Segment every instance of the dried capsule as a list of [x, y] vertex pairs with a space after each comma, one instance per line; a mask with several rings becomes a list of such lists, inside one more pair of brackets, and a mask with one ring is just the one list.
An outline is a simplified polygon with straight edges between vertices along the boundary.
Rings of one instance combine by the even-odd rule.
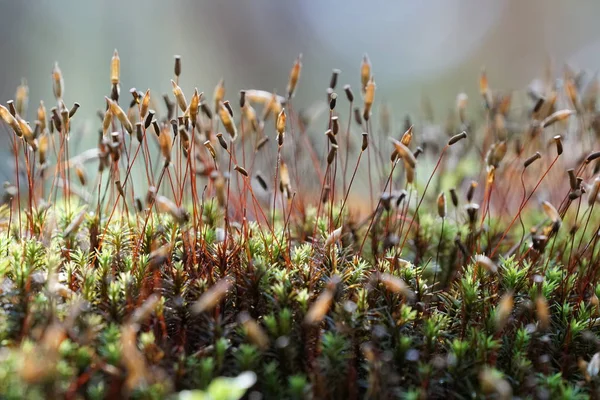
[[151, 122], [151, 124], [153, 127], [155, 133], [158, 138], [161, 136], [161, 129], [158, 123], [157, 119], [153, 119]]
[[80, 105], [79, 103], [75, 102], [70, 110], [69, 109], [68, 117], [71, 118], [74, 116], [78, 109], [79, 109]]
[[63, 132], [67, 132], [66, 133], [70, 132], [70, 124], [69, 111], [64, 108], [61, 111], [61, 119], [63, 128]]
[[497, 168], [504, 157], [507, 151], [507, 147], [506, 142], [495, 142], [490, 148], [487, 154], [486, 161], [488, 166], [492, 166], [495, 168]]
[[24, 120], [18, 115], [17, 114], [16, 119], [22, 133], [22, 137], [25, 139], [26, 143], [30, 145], [35, 152], [37, 149], [37, 141], [36, 141], [32, 130], [28, 123]]
[[368, 145], [368, 134], [365, 132], [362, 133], [362, 138], [361, 151], [363, 151], [363, 152], [367, 149]]
[[176, 77], [179, 77], [181, 74], [181, 56], [179, 55], [175, 55], [174, 58], [174, 73]]
[[285, 109], [282, 109], [277, 118], [276, 123], [276, 130], [278, 134], [283, 135], [285, 131], [286, 123], [286, 116]]
[[550, 126], [556, 122], [565, 120], [575, 113], [575, 111], [566, 109], [564, 110], [560, 110], [555, 112], [543, 120], [541, 124], [542, 128], [546, 128], [546, 127]]
[[7, 103], [9, 111], [12, 116], [16, 117], [17, 113], [16, 106], [15, 108], [14, 101], [12, 100], [8, 100]]
[[392, 142], [399, 156], [403, 158], [403, 159], [411, 168], [415, 168], [416, 164], [416, 159], [411, 151], [403, 144], [395, 139], [390, 137], [390, 139]]
[[203, 143], [203, 144], [208, 150], [214, 160], [216, 160], [216, 152], [214, 148], [209, 140], [208, 140]]
[[403, 134], [401, 138], [400, 142], [406, 146], [409, 146], [412, 140], [413, 134], [413, 126], [411, 125]]
[[575, 190], [571, 191], [568, 196], [569, 196], [569, 200], [573, 201], [577, 199], [583, 194], [580, 188]]
[[131, 88], [130, 91], [131, 96], [132, 94], [132, 100], [129, 107], [132, 108], [140, 104], [140, 101], [142, 97], [142, 93], [135, 88]]
[[137, 122], [135, 126], [136, 128], [136, 137], [138, 141], [139, 142], [141, 143], [143, 139], [143, 133], [142, 124], [141, 122]]
[[223, 102], [224, 107], [225, 106], [231, 117], [235, 117], [234, 116], [233, 110], [229, 101], [227, 100]]
[[367, 54], [366, 53], [363, 57], [360, 70], [361, 80], [361, 88], [363, 93], [365, 93], [369, 81], [371, 77], [371, 64]]
[[242, 167], [236, 164], [234, 167], [234, 169], [242, 175], [248, 177], [248, 172]]
[[333, 111], [335, 109], [337, 101], [337, 93], [333, 92], [332, 92], [329, 97], [329, 107], [330, 111]]
[[158, 138], [159, 145], [162, 156], [165, 158], [165, 164], [169, 164], [171, 160], [171, 156], [172, 144], [173, 142], [169, 128], [167, 124], [165, 124]]
[[120, 59], [118, 54], [117, 49], [115, 49], [111, 60], [111, 66], [110, 70], [111, 74], [111, 82], [114, 86], [115, 85], [119, 83], [120, 75]]
[[219, 116], [223, 125], [233, 140], [237, 137], [237, 132], [236, 127], [233, 121], [232, 117], [227, 108], [222, 102], [219, 109]]
[[219, 143], [223, 149], [227, 151], [228, 150], [228, 146], [224, 138], [222, 133], [220, 132], [219, 131], [216, 135], [217, 139], [218, 139]]
[[321, 204], [326, 204], [330, 197], [330, 191], [331, 189], [329, 185], [327, 184], [323, 187], [321, 199]]
[[290, 73], [287, 88], [288, 97], [290, 100], [293, 96], [300, 76], [302, 64], [302, 53], [296, 59]]
[[240, 90], [240, 97], [239, 104], [241, 109], [243, 109], [245, 107], [246, 103], [246, 91], [244, 90]]
[[466, 131], [464, 131], [459, 134], [452, 136], [448, 142], [448, 146], [449, 144], [450, 146], [467, 137], [467, 135]]
[[129, 134], [133, 134], [133, 126], [125, 113], [119, 105], [115, 102], [107, 98], [106, 99], [110, 107], [111, 113], [116, 116], [119, 121], [127, 131]]
[[452, 202], [454, 207], [457, 207], [458, 205], [458, 197], [455, 189], [453, 188], [452, 187], [449, 191], [450, 193]]
[[11, 127], [17, 136], [21, 137], [23, 134], [19, 125], [19, 124], [15, 118], [16, 117], [13, 117], [8, 109], [2, 105], [0, 105], [0, 119], [1, 119], [7, 124]]
[[149, 128], [152, 123], [153, 119], [154, 121], [155, 111], [153, 110], [148, 110], [146, 116], [144, 123], [144, 128], [147, 129]]
[[370, 116], [372, 106], [374, 99], [375, 89], [376, 87], [373, 76], [368, 82], [366, 86], [364, 100], [363, 119], [368, 120]]
[[587, 164], [596, 159], [600, 158], [600, 151], [596, 151], [589, 154], [585, 160], [585, 164]]
[[[62, 131], [62, 127], [61, 116], [59, 115], [56, 107], [53, 107], [51, 110], [52, 115], [51, 119], [52, 125], [50, 125], [55, 127], [58, 132]], [[112, 114], [107, 117], [112, 118]], [[105, 114], [105, 119], [106, 117], [106, 112]]]
[[394, 195], [396, 199], [395, 206], [396, 204], [396, 208], [399, 208], [402, 203], [406, 197], [407, 196], [407, 192], [406, 190], [402, 190], [402, 191]]
[[247, 102], [244, 107], [243, 110], [243, 114], [247, 121], [249, 121], [253, 131], [258, 132], [260, 128], [260, 124], [257, 118], [256, 112], [254, 108]]
[[555, 143], [557, 151], [557, 155], [559, 155], [560, 156], [563, 152], [563, 148], [561, 139], [561, 135], [557, 135], [553, 137], [553, 139]]
[[148, 112], [149, 111], [150, 97], [150, 89], [147, 89], [142, 99], [140, 109], [140, 118], [144, 118]]
[[56, 62], [53, 69], [52, 73], [53, 83], [53, 92], [56, 99], [58, 99], [62, 98], [64, 90], [64, 82], [62, 73], [59, 67], [57, 62]]
[[524, 163], [524, 168], [525, 168], [529, 167], [532, 163], [541, 158], [541, 154], [538, 152], [535, 153], [535, 154], [527, 158]]
[[172, 89], [174, 96], [181, 111], [185, 113], [188, 107], [187, 102], [184, 95], [182, 90], [177, 84], [174, 80], [171, 80], [172, 85]]
[[445, 218], [447, 210], [446, 207], [446, 200], [444, 192], [442, 192], [438, 197], [437, 202], [437, 206], [438, 214], [441, 218]]
[[354, 100], [354, 96], [350, 85], [348, 84], [344, 86], [344, 90], [347, 98], [350, 103], [352, 103]]
[[466, 195], [467, 201], [471, 202], [473, 198], [475, 189], [478, 185], [479, 184], [475, 181], [471, 181], [469, 188]]
[[268, 185], [265, 179], [259, 174], [261, 173], [256, 173], [256, 175], [255, 177], [257, 181], [263, 190], [267, 191], [268, 189]]
[[329, 88], [334, 90], [337, 85], [338, 77], [341, 72], [342, 71], [338, 69], [333, 69], [332, 72], [332, 74], [330, 79]]
[[333, 116], [331, 119], [331, 128], [334, 135], [337, 135], [339, 132], [340, 127], [339, 123], [339, 119], [338, 116]]
[[195, 87], [193, 96], [192, 96], [189, 108], [189, 116], [191, 120], [192, 127], [195, 127], [199, 108], [199, 104], [202, 96], [201, 92], [200, 95], [197, 88], [196, 89]]

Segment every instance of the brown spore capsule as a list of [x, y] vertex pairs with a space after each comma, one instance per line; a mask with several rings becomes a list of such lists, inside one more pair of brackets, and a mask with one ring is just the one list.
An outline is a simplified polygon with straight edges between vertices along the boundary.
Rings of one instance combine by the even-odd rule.
[[332, 74], [330, 79], [329, 88], [334, 89], [335, 89], [337, 85], [338, 77], [341, 72], [339, 69], [333, 69], [332, 72]]
[[347, 98], [350, 103], [352, 103], [354, 100], [354, 96], [350, 85], [348, 84], [344, 86], [344, 90]]
[[181, 56], [179, 55], [175, 55], [174, 58], [174, 73], [176, 77], [179, 77], [181, 74], [181, 67], [182, 69], [181, 62]]

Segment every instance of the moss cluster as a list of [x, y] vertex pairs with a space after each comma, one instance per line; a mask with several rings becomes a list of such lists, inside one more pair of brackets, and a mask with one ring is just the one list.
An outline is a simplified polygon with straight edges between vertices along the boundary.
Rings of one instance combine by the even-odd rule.
[[[480, 77], [484, 119], [466, 117], [466, 95], [460, 95], [456, 115], [441, 129], [428, 114], [420, 124], [407, 123], [402, 135], [393, 134], [387, 108], [376, 125], [393, 140], [390, 152], [374, 132], [371, 115], [375, 88], [366, 56], [360, 69], [364, 107], [353, 114], [363, 130], [361, 146], [349, 142], [354, 130], [338, 121], [341, 100], [335, 93], [337, 70], [328, 92], [328, 128], [320, 155], [304, 137], [308, 152], [285, 152], [289, 141], [301, 141], [311, 122], [306, 113], [294, 114], [291, 104], [301, 68], [300, 57], [293, 66], [286, 98], [257, 91], [242, 92], [239, 118], [225, 98], [222, 81], [215, 91], [214, 114], [196, 89], [189, 105], [177, 83], [173, 81], [175, 103], [166, 96], [167, 114], [159, 118], [148, 106], [150, 97], [132, 89], [133, 99], [126, 113], [119, 105], [120, 84], [116, 51], [111, 64], [112, 93], [102, 114], [103, 125], [97, 150], [92, 157], [68, 154], [71, 113], [64, 106], [60, 69], [53, 76], [58, 105], [49, 121], [39, 107], [35, 131], [25, 122], [23, 101], [7, 109], [2, 116], [14, 133], [15, 165], [26, 171], [27, 185], [7, 183], [6, 205], [0, 207], [0, 397], [10, 399], [64, 398], [73, 399], [134, 398], [226, 399], [249, 398], [299, 399], [478, 398], [584, 399], [600, 397], [600, 307], [600, 215], [593, 210], [598, 200], [600, 153], [590, 152], [596, 141], [595, 81], [584, 86], [570, 70], [561, 82], [538, 94], [525, 118], [510, 108], [510, 95], [492, 95], [485, 74]], [[272, 175], [259, 172], [253, 164], [270, 134], [275, 137]], [[359, 166], [369, 178], [364, 203], [349, 195]], [[314, 187], [301, 177], [298, 160], [314, 157]], [[133, 166], [146, 174], [148, 193], [141, 197], [129, 174]], [[98, 165], [96, 183], [85, 179], [82, 163]], [[558, 129], [577, 139], [566, 153]], [[262, 102], [265, 110], [261, 119], [248, 104]], [[244, 157], [244, 138], [257, 144]], [[351, 116], [356, 98], [346, 86]], [[351, 156], [357, 161], [354, 175], [347, 165]], [[175, 76], [181, 74], [181, 58], [176, 59]], [[226, 140], [219, 130], [221, 125], [231, 135]], [[264, 127], [270, 115], [276, 123]]]

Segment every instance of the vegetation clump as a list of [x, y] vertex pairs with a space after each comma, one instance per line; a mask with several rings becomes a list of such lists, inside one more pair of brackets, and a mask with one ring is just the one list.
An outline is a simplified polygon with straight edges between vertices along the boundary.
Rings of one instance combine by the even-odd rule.
[[426, 100], [420, 118], [406, 117], [398, 129], [388, 105], [376, 102], [376, 85], [367, 55], [359, 67], [357, 96], [350, 85], [337, 88], [344, 75], [335, 69], [323, 100], [300, 110], [293, 100], [301, 79], [302, 57], [295, 60], [283, 95], [249, 88], [232, 97], [220, 80], [211, 98], [198, 90], [181, 89], [182, 58], [176, 56], [171, 93], [159, 96], [132, 88], [126, 100], [121, 94], [120, 59], [116, 50], [110, 64], [111, 89], [99, 113], [97, 146], [83, 151], [75, 147], [85, 133], [75, 129], [79, 103], [68, 108], [63, 77], [57, 63], [51, 73], [56, 105], [29, 110], [28, 88], [24, 82], [0, 113], [14, 155], [14, 180], [6, 183], [0, 218], [0, 398], [61, 398], [210, 399], [264, 398], [287, 399], [489, 398], [600, 399], [600, 280], [600, 213], [594, 210], [600, 200], [600, 118], [597, 80], [567, 67], [559, 80], [551, 73], [522, 93], [492, 91], [484, 70], [479, 78], [481, 98], [471, 111], [466, 94], [460, 93], [447, 120], [438, 122]]

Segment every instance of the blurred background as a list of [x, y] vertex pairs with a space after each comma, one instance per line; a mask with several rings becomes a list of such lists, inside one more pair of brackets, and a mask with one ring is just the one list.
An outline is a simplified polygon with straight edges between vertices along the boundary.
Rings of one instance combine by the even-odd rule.
[[[387, 102], [398, 127], [405, 114], [418, 115], [422, 96], [427, 96], [440, 120], [454, 107], [457, 92], [465, 91], [478, 106], [478, 76], [482, 66], [486, 67], [491, 86], [506, 89], [522, 89], [534, 78], [542, 75], [547, 60], [551, 59], [559, 70], [565, 63], [594, 72], [600, 68], [600, 1], [520, 0], [339, 1], [195, 0], [169, 1], [150, 0], [140, 1], [106, 0], [93, 2], [58, 0], [20, 1], [2, 0], [0, 18], [0, 102], [12, 99], [22, 78], [26, 78], [30, 88], [29, 120], [40, 99], [53, 105], [51, 74], [53, 63], [58, 60], [65, 79], [65, 101], [69, 107], [75, 100], [82, 105], [73, 124], [90, 124], [89, 137], [82, 140], [82, 149], [95, 146], [99, 122], [94, 113], [104, 106], [104, 96], [110, 93], [109, 66], [113, 50], [117, 47], [121, 60], [122, 97], [129, 101], [128, 88], [152, 89], [153, 93], [171, 93], [170, 80], [173, 74], [173, 55], [182, 54], [183, 70], [180, 84], [189, 97], [194, 86], [210, 96], [219, 78], [225, 78], [227, 97], [236, 100], [239, 88], [256, 88], [284, 93], [290, 69], [298, 53], [303, 53], [303, 68], [295, 104], [306, 105], [324, 98], [332, 68], [340, 68], [339, 88], [349, 82], [358, 93], [360, 61], [363, 54], [368, 52], [377, 84], [376, 102]], [[0, 145], [5, 149], [9, 140], [2, 134]], [[0, 172], [10, 167], [2, 162]]]

